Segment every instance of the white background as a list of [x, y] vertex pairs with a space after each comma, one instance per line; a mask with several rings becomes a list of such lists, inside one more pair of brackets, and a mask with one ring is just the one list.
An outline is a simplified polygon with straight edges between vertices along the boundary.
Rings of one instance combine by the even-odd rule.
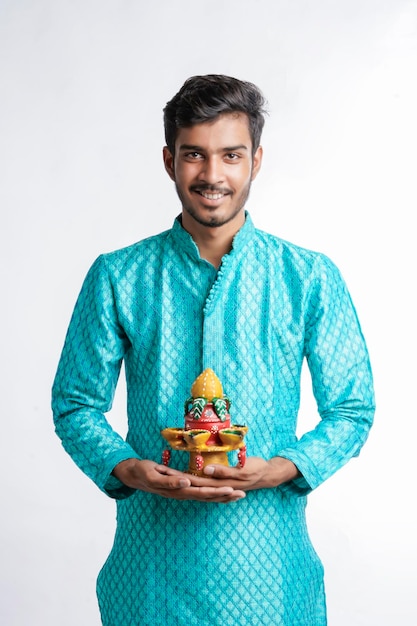
[[[0, 623], [5, 626], [99, 626], [94, 580], [108, 553], [113, 539], [115, 506], [73, 464], [53, 432], [49, 403], [50, 389], [72, 307], [88, 267], [99, 253], [123, 246], [170, 227], [179, 207], [173, 186], [162, 168], [162, 108], [190, 74], [225, 73], [257, 83], [268, 98], [270, 113], [264, 133], [264, 165], [251, 194], [249, 208], [257, 226], [298, 244], [327, 253], [341, 269], [356, 303], [373, 362], [378, 408], [374, 429], [359, 459], [354, 460], [309, 497], [308, 516], [312, 539], [325, 565], [330, 626], [413, 626], [417, 623], [416, 586], [415, 440], [416, 436], [415, 248], [412, 215], [416, 213], [417, 133], [417, 2], [402, 0], [160, 0], [150, 3], [139, 0], [0, 0], [1, 352], [1, 450], [2, 478]], [[317, 420], [307, 378], [300, 420], [300, 432]], [[124, 390], [120, 390], [111, 420], [124, 432]]]

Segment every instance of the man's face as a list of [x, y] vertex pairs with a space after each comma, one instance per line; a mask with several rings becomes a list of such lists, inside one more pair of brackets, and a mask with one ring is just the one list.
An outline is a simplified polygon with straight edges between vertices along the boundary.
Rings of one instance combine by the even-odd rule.
[[179, 129], [175, 145], [175, 154], [171, 155], [168, 148], [164, 148], [164, 162], [168, 173], [176, 185], [177, 192], [182, 204], [184, 218], [194, 221], [201, 225], [213, 228], [235, 221], [243, 222], [243, 209], [248, 197], [251, 183], [257, 174], [261, 165], [262, 151], [260, 146], [252, 157], [252, 144], [246, 115], [241, 113], [228, 113], [220, 116], [213, 121]]

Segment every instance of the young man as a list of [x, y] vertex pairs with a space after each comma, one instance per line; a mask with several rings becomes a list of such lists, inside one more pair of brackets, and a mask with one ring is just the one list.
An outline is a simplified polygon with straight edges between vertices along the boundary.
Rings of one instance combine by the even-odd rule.
[[[353, 305], [340, 274], [328, 258], [256, 230], [244, 208], [251, 185], [261, 166], [264, 98], [254, 85], [228, 77], [214, 75], [190, 78], [165, 108], [166, 145], [163, 154], [166, 169], [175, 184], [183, 210], [171, 230], [97, 259], [86, 278], [71, 321], [53, 389], [53, 408], [57, 433], [76, 463], [105, 493], [118, 500], [117, 531], [113, 549], [98, 578], [98, 597], [104, 626], [202, 625], [207, 626], [243, 625], [322, 626], [327, 624], [322, 566], [309, 541], [305, 525], [306, 495], [360, 451], [372, 423], [374, 408], [371, 373], [366, 348]], [[233, 402], [232, 420], [250, 427], [246, 438], [249, 456], [244, 467], [206, 466], [204, 478], [179, 471], [187, 464], [180, 452], [174, 453], [170, 468], [160, 464], [164, 443], [159, 431], [183, 421], [183, 404], [196, 377], [208, 366], [215, 371]], [[301, 366], [306, 357], [321, 419], [316, 428], [297, 440], [295, 434], [299, 403]], [[104, 415], [110, 408], [122, 361], [126, 367], [129, 430], [126, 442], [112, 430]]]

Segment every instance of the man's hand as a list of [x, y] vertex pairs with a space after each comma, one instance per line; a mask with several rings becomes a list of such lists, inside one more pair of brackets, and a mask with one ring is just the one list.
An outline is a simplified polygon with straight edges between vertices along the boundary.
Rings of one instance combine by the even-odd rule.
[[112, 473], [123, 483], [132, 488], [159, 495], [166, 498], [181, 500], [193, 500], [224, 503], [233, 502], [246, 496], [242, 489], [235, 489], [227, 483], [219, 484], [217, 480], [201, 477], [196, 477], [156, 463], [149, 460], [140, 460], [132, 458], [121, 462], [115, 467]]
[[212, 477], [217, 480], [219, 485], [228, 485], [236, 489], [240, 489], [244, 491], [266, 488], [272, 488], [300, 476], [298, 468], [289, 460], [282, 457], [275, 457], [267, 461], [258, 457], [248, 457], [243, 468], [237, 467], [231, 467], [220, 465], [209, 465], [204, 468], [204, 474], [208, 477]]
[[113, 474], [127, 486], [164, 497], [181, 500], [193, 500], [224, 503], [233, 502], [245, 497], [246, 491], [265, 488], [272, 488], [300, 476], [298, 469], [291, 461], [281, 457], [275, 457], [267, 461], [258, 457], [248, 457], [245, 464], [244, 468], [219, 465], [209, 465], [204, 468], [204, 477], [184, 473], [149, 460], [129, 459], [118, 464], [113, 470]]

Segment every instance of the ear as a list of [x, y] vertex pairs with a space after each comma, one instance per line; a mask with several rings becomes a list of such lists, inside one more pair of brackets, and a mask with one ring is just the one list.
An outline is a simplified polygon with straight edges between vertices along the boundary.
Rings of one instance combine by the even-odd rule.
[[169, 150], [167, 146], [166, 145], [163, 149], [163, 159], [165, 168], [167, 172], [171, 179], [175, 182], [175, 175], [174, 160], [173, 156]]
[[251, 180], [253, 181], [256, 177], [261, 167], [263, 154], [263, 150], [261, 146], [259, 146], [255, 152], [252, 162], [252, 171]]

